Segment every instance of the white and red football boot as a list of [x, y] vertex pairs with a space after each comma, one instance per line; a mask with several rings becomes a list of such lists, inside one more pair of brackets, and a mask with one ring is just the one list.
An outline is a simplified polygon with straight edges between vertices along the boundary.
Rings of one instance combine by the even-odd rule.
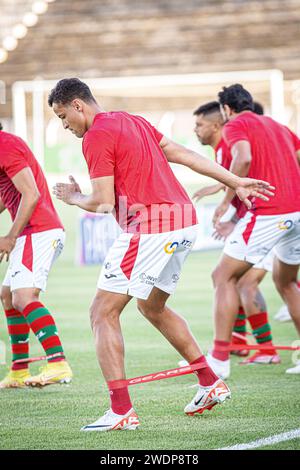
[[223, 403], [227, 399], [231, 398], [231, 394], [230, 390], [226, 384], [219, 378], [212, 386], [208, 386], [204, 387], [200, 385], [197, 387], [199, 388], [195, 396], [191, 402], [185, 407], [184, 411], [187, 415], [192, 416], [197, 413], [202, 414], [206, 410], [211, 410], [215, 405]]
[[81, 428], [81, 431], [100, 431], [126, 430], [134, 430], [140, 425], [139, 419], [136, 413], [132, 407], [125, 415], [119, 415], [115, 413], [110, 409], [101, 417], [96, 421], [92, 423]]

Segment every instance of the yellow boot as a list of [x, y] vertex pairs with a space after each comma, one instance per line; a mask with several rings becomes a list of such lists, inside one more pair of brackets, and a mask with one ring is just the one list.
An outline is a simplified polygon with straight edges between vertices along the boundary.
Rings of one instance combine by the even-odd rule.
[[10, 370], [8, 374], [6, 376], [0, 383], [0, 389], [9, 388], [22, 388], [26, 387], [26, 385], [25, 381], [30, 378], [30, 374], [28, 369], [23, 369], [19, 370]]
[[64, 383], [67, 384], [71, 382], [73, 375], [72, 371], [70, 367], [67, 362], [68, 361], [63, 360], [63, 361], [54, 362], [50, 362], [45, 366], [41, 370], [40, 374], [33, 376], [29, 377], [26, 381], [26, 385], [43, 387], [44, 386], [52, 384]]

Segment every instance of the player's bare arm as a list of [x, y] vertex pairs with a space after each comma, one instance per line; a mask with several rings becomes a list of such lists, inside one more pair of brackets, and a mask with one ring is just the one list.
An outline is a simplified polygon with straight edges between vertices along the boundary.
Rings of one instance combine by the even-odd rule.
[[240, 200], [244, 202], [249, 209], [251, 208], [251, 203], [248, 197], [257, 197], [266, 201], [270, 200], [268, 196], [274, 196], [272, 190], [276, 189], [267, 182], [259, 180], [247, 178], [242, 178], [225, 169], [220, 165], [210, 160], [204, 156], [190, 150], [181, 145], [174, 142], [164, 136], [161, 141], [160, 145], [168, 161], [170, 162], [184, 165], [196, 172], [213, 178], [235, 191]]
[[15, 246], [16, 240], [28, 223], [40, 197], [40, 194], [31, 170], [29, 167], [23, 169], [15, 175], [12, 179], [13, 184], [21, 195], [21, 199], [15, 219], [9, 232], [5, 237], [0, 237], [0, 263], [6, 254], [7, 262], [11, 252]]
[[199, 189], [201, 190], [196, 191], [192, 197], [194, 200], [195, 198], [195, 202], [197, 202], [203, 198], [217, 193], [223, 189], [225, 189], [225, 188], [224, 184], [220, 183], [218, 183]]
[[[249, 171], [250, 165], [252, 159], [250, 143], [245, 140], [241, 140], [234, 144], [231, 150], [232, 158], [232, 162], [230, 167], [230, 171], [240, 177], [246, 177]], [[222, 201], [217, 208], [214, 215], [213, 220], [214, 225], [218, 224], [222, 216], [225, 214], [229, 207], [231, 202], [235, 195], [235, 191], [229, 188], [226, 188], [226, 192], [224, 197]], [[246, 204], [249, 209], [251, 208], [251, 205], [249, 206]]]
[[70, 205], [75, 205], [88, 212], [109, 213], [113, 211], [115, 204], [114, 181], [114, 177], [112, 176], [99, 177], [91, 180], [92, 192], [90, 195], [83, 195], [78, 184], [75, 180], [73, 176], [69, 176], [70, 183], [57, 183], [53, 189], [53, 193], [57, 198]]

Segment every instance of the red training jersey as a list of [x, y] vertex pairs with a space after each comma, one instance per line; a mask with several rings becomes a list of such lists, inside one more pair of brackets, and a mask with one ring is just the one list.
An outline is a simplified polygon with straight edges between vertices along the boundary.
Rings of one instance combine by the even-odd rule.
[[[231, 165], [232, 160], [232, 156], [230, 151], [223, 138], [222, 138], [215, 148], [216, 162], [218, 163], [226, 169], [229, 170]], [[239, 219], [243, 217], [246, 213], [248, 209], [242, 201], [236, 195], [231, 202], [232, 206], [236, 208], [236, 215]]]
[[121, 227], [128, 232], [155, 233], [177, 230], [197, 223], [196, 211], [189, 197], [175, 176], [159, 144], [163, 136], [144, 118], [123, 112], [102, 112], [97, 114], [90, 129], [85, 133], [83, 141], [83, 151], [88, 167], [90, 179], [107, 176], [114, 176], [116, 218]]
[[13, 184], [12, 179], [15, 175], [25, 168], [30, 168], [35, 179], [40, 194], [40, 198], [28, 223], [20, 235], [20, 236], [53, 229], [58, 228], [64, 228], [54, 207], [48, 188], [46, 180], [41, 168], [30, 149], [22, 139], [12, 134], [0, 131], [0, 197], [3, 203], [10, 213], [12, 220], [14, 220], [21, 200], [21, 195]]
[[300, 210], [300, 168], [295, 151], [300, 148], [299, 140], [287, 127], [280, 124], [269, 117], [261, 115], [257, 115], [251, 111], [247, 111], [240, 114], [234, 119], [228, 122], [223, 129], [223, 137], [230, 150], [235, 143], [239, 141], [249, 141], [251, 148], [251, 153], [252, 157], [248, 177], [264, 180], [268, 182], [276, 188], [274, 197], [271, 197], [269, 201], [264, 201], [258, 198], [254, 199], [254, 207], [250, 210], [258, 215], [271, 215], [295, 212]]

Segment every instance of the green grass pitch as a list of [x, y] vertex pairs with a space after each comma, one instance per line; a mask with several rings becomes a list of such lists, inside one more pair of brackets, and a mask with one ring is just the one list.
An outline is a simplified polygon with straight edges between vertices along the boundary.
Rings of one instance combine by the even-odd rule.
[[[51, 272], [47, 293], [41, 298], [55, 316], [67, 356], [75, 374], [73, 383], [69, 386], [50, 386], [44, 389], [2, 390], [0, 394], [0, 449], [115, 449], [176, 450], [213, 449], [250, 441], [298, 428], [300, 408], [299, 389], [300, 376], [287, 376], [284, 370], [292, 365], [290, 352], [282, 352], [282, 365], [268, 366], [238, 366], [238, 358], [232, 359], [232, 374], [228, 382], [232, 390], [232, 399], [201, 416], [188, 417], [183, 414], [184, 405], [193, 397], [195, 390], [188, 387], [196, 382], [193, 375], [130, 387], [132, 399], [141, 421], [140, 429], [134, 432], [96, 433], [79, 433], [80, 427], [98, 418], [109, 406], [108, 395], [97, 363], [89, 321], [88, 309], [96, 288], [99, 267], [74, 267], [76, 219], [76, 209], [59, 206], [67, 231], [67, 245], [64, 253]], [[186, 264], [176, 293], [169, 304], [188, 320], [193, 332], [205, 351], [211, 345], [213, 336], [212, 313], [213, 292], [210, 278], [210, 274], [218, 259], [220, 252], [192, 253]], [[176, 367], [179, 356], [158, 332], [138, 313], [134, 299], [122, 314], [122, 320], [126, 349], [126, 365], [128, 377]], [[277, 344], [291, 344], [297, 337], [292, 323], [281, 324], [273, 321], [273, 315], [282, 304], [268, 275], [262, 286], [268, 305], [274, 338]], [[296, 439], [267, 448], [278, 449], [300, 449], [300, 440]], [[4, 341], [9, 350], [4, 317], [1, 313], [0, 320], [0, 340]], [[42, 351], [35, 338], [31, 337], [31, 355], [40, 355]], [[0, 365], [1, 378], [7, 372], [8, 366]], [[5, 217], [1, 217], [1, 235], [5, 232]], [[41, 364], [31, 366], [32, 372], [36, 372]], [[1, 278], [5, 269], [4, 264], [0, 269]]]

